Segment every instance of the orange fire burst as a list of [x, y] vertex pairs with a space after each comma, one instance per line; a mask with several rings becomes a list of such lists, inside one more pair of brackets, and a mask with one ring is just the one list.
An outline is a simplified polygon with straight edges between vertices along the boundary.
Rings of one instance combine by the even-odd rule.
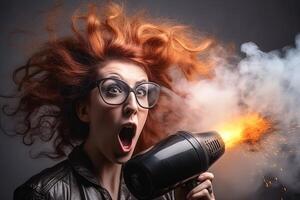
[[259, 114], [255, 113], [251, 113], [253, 114], [249, 114], [242, 116], [238, 117], [217, 127], [217, 129], [216, 129], [220, 134], [224, 141], [226, 146], [226, 148], [235, 146], [237, 144], [243, 143], [245, 142], [253, 144], [259, 141], [264, 134], [271, 128], [271, 123], [266, 119], [262, 117]]

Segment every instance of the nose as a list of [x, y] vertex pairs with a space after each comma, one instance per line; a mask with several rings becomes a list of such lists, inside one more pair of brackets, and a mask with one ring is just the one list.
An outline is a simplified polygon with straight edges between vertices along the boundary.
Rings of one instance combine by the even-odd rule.
[[138, 104], [136, 98], [135, 99], [135, 94], [132, 92], [130, 92], [128, 97], [125, 102], [124, 106], [123, 113], [126, 117], [129, 117], [137, 113], [138, 108]]

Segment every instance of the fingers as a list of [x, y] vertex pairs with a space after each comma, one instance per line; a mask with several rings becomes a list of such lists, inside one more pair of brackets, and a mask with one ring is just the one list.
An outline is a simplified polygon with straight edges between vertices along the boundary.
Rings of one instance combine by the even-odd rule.
[[214, 175], [212, 173], [208, 172], [205, 172], [203, 173], [198, 176], [198, 180], [201, 182], [207, 179], [211, 180], [211, 182], [214, 178]]
[[[205, 180], [205, 181], [201, 183], [190, 191], [187, 196], [187, 199], [197, 199], [201, 197], [208, 197], [209, 200], [210, 195], [212, 193], [212, 184], [210, 180], [206, 179], [208, 180]], [[210, 192], [210, 190], [211, 192], [210, 194]], [[211, 189], [208, 189], [209, 188]]]
[[187, 199], [189, 200], [202, 199], [215, 200], [212, 187], [212, 181], [214, 177], [215, 176], [211, 173], [207, 172], [203, 173], [198, 177], [198, 179], [201, 183], [190, 191], [187, 196]]
[[209, 193], [207, 189], [205, 189], [201, 191], [194, 194], [191, 194], [193, 195], [187, 197], [187, 200], [200, 200], [198, 199], [205, 200], [215, 200], [214, 195], [213, 193]]

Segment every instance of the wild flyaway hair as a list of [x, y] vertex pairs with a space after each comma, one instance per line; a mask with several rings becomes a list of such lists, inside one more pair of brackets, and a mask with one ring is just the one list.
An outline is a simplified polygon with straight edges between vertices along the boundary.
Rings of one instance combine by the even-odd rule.
[[[38, 138], [44, 141], [53, 143], [54, 151], [45, 153], [48, 157], [59, 158], [64, 156], [69, 148], [86, 139], [89, 131], [88, 125], [80, 121], [76, 114], [75, 106], [78, 102], [86, 100], [89, 96], [89, 85], [96, 80], [97, 69], [110, 60], [123, 60], [137, 64], [145, 70], [150, 80], [155, 82], [173, 91], [170, 70], [174, 68], [182, 72], [184, 78], [190, 81], [200, 77], [205, 78], [210, 76], [213, 62], [207, 55], [214, 47], [214, 41], [210, 38], [201, 37], [192, 31], [190, 27], [172, 23], [161, 19], [153, 20], [143, 14], [128, 16], [122, 6], [115, 3], [108, 3], [102, 6], [88, 5], [87, 11], [79, 13], [78, 10], [72, 17], [72, 33], [69, 37], [51, 38], [29, 58], [26, 63], [15, 70], [13, 74], [13, 79], [17, 87], [19, 99], [17, 106], [13, 111], [8, 112], [6, 106], [2, 107], [5, 114], [14, 117], [22, 117], [16, 132], [22, 136], [24, 144], [31, 145]], [[172, 114], [172, 110], [168, 109], [168, 104], [163, 102], [165, 98], [161, 98], [157, 106], [149, 111], [149, 115], [137, 147], [138, 151], [148, 147], [168, 134], [161, 130], [159, 124], [160, 119], [156, 119], [153, 113], [158, 112], [163, 112], [167, 114]]]

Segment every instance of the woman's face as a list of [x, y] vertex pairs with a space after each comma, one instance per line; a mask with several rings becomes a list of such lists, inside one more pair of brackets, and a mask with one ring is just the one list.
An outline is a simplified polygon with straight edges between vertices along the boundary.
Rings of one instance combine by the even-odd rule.
[[[89, 135], [85, 143], [87, 145], [98, 153], [101, 153], [108, 161], [115, 163], [124, 163], [131, 157], [148, 115], [148, 109], [143, 108], [139, 105], [133, 92], [130, 92], [128, 97], [121, 105], [108, 105], [99, 94], [99, 89], [96, 87], [91, 91], [90, 98], [87, 108], [88, 121], [90, 129]], [[98, 70], [99, 79], [110, 78], [121, 80], [126, 83], [133, 89], [139, 83], [148, 81], [148, 77], [145, 71], [138, 65], [128, 62], [115, 60], [109, 62]], [[114, 87], [114, 81], [109, 81], [104, 83], [105, 91], [108, 91], [109, 95], [113, 95], [119, 92], [117, 88]]]

